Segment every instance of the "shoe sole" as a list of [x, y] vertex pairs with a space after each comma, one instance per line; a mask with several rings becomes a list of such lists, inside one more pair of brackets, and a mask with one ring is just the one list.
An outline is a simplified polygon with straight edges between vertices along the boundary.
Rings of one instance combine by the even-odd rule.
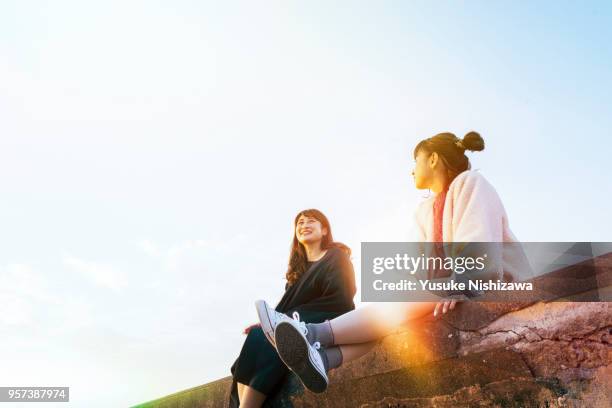
[[258, 300], [255, 304], [259, 320], [264, 334], [270, 343], [275, 347], [274, 334], [274, 330], [272, 329], [272, 325], [271, 320], [267, 312], [267, 308], [264, 300]]
[[314, 363], [310, 360], [309, 345], [302, 335], [289, 323], [282, 322], [277, 325], [275, 333], [278, 354], [286, 365], [297, 374], [306, 388], [315, 393], [321, 393], [325, 391], [328, 385], [327, 381], [315, 367]]

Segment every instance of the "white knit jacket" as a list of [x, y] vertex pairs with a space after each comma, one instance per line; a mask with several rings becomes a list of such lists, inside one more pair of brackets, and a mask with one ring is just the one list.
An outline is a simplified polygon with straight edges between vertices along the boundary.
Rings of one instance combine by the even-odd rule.
[[[496, 191], [483, 175], [474, 170], [466, 170], [458, 175], [449, 186], [445, 201], [443, 215], [443, 241], [447, 243], [466, 242], [517, 243], [513, 245], [492, 245], [488, 255], [489, 261], [496, 271], [497, 279], [511, 281], [519, 277], [526, 278], [530, 273], [529, 267], [524, 252], [517, 239], [510, 229], [507, 215], [500, 198]], [[434, 235], [433, 204], [436, 196], [432, 196], [420, 203], [415, 213], [415, 223], [418, 242], [432, 242]]]

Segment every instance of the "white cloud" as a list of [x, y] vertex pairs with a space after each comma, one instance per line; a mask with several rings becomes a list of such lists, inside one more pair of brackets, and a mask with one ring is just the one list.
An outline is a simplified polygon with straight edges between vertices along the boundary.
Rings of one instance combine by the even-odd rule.
[[138, 247], [149, 256], [159, 256], [161, 252], [160, 253], [160, 249], [157, 244], [152, 241], [148, 239], [146, 239], [135, 242], [136, 246]]
[[0, 292], [0, 324], [12, 326], [29, 325], [33, 323], [33, 310], [31, 304], [24, 299], [14, 295], [15, 294], [4, 293]]
[[87, 261], [68, 255], [64, 255], [63, 259], [63, 263], [74, 271], [81, 274], [98, 286], [116, 291], [119, 291], [123, 289], [128, 285], [126, 276], [120, 271], [109, 265]]
[[24, 264], [10, 264], [0, 268], [0, 323], [8, 325], [31, 325], [35, 322], [36, 309], [35, 304], [41, 302], [48, 302], [57, 303], [58, 299], [49, 292], [45, 281], [42, 275], [35, 273], [30, 265]]
[[57, 301], [57, 298], [49, 293], [47, 287], [47, 282], [41, 274], [35, 272], [31, 266], [27, 264], [10, 264], [4, 267], [0, 267], [0, 288], [4, 291], [9, 291], [21, 297], [27, 297], [44, 301]]

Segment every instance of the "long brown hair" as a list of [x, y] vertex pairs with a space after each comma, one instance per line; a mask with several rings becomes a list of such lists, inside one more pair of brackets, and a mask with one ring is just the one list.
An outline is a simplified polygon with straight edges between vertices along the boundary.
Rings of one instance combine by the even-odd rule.
[[462, 140], [452, 133], [447, 132], [438, 134], [432, 137], [423, 140], [417, 144], [414, 150], [415, 159], [420, 149], [422, 149], [430, 153], [436, 152], [447, 168], [449, 183], [459, 174], [471, 167], [469, 160], [465, 153], [466, 150], [473, 151], [480, 151], [484, 150], [484, 141], [480, 134], [474, 131], [469, 131]]
[[325, 250], [333, 247], [337, 247], [343, 250], [350, 256], [351, 252], [349, 247], [339, 242], [334, 242], [331, 227], [328, 219], [322, 212], [316, 209], [307, 209], [298, 213], [295, 218], [293, 223], [294, 231], [286, 276], [289, 286], [293, 284], [306, 272], [307, 258], [306, 252], [304, 247], [298, 240], [295, 231], [296, 226], [298, 221], [301, 216], [312, 217], [321, 223], [322, 228], [327, 229], [327, 234], [322, 237], [321, 244], [321, 249]]

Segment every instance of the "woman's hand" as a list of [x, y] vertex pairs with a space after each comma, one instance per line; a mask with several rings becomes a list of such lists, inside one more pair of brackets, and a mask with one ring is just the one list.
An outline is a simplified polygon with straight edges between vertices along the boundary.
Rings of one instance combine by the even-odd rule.
[[456, 299], [447, 298], [442, 300], [437, 303], [434, 309], [433, 316], [436, 317], [441, 311], [441, 314], [445, 314], [449, 311], [454, 309], [456, 304], [460, 301], [462, 300], [454, 298]]
[[262, 326], [261, 325], [260, 323], [256, 323], [249, 326], [244, 329], [243, 334], [247, 334], [249, 333], [251, 329], [258, 327]]

